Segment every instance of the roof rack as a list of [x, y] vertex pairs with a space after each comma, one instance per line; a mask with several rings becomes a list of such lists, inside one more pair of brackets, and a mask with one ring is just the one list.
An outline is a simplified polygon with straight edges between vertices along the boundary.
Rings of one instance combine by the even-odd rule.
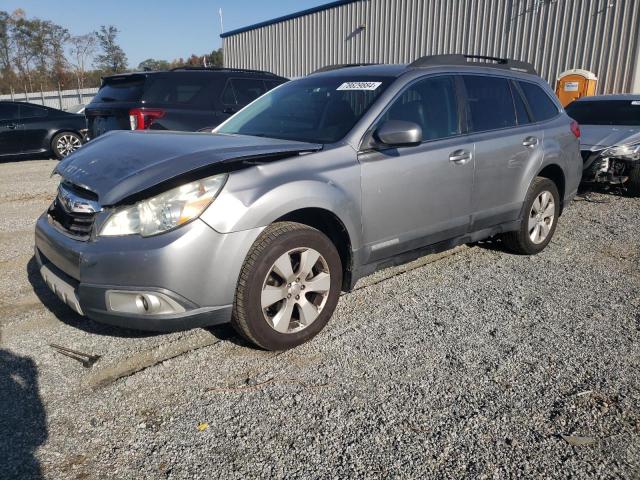
[[225, 71], [238, 72], [255, 73], [266, 74], [276, 76], [274, 73], [262, 70], [249, 69], [228, 67], [215, 67], [193, 66], [182, 66], [170, 69], [169, 71], [187, 70], [200, 71]]
[[409, 68], [414, 68], [438, 66], [452, 66], [469, 65], [503, 69], [532, 74], [537, 75], [537, 72], [532, 64], [525, 62], [516, 60], [497, 57], [477, 55], [449, 54], [447, 55], [438, 55], [424, 56], [417, 59], [408, 65]]
[[375, 63], [352, 63], [350, 64], [341, 64], [327, 65], [316, 70], [310, 73], [310, 75], [318, 73], [326, 72], [339, 69], [351, 67], [363, 66], [376, 65]]

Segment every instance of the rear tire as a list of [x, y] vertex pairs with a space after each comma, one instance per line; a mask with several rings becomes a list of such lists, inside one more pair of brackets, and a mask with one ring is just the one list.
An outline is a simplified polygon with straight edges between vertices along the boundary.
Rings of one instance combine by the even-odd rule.
[[342, 265], [337, 249], [328, 237], [318, 230], [303, 224], [291, 222], [278, 222], [267, 227], [253, 244], [242, 268], [235, 295], [232, 324], [238, 333], [258, 346], [268, 350], [287, 350], [312, 339], [328, 322], [334, 311], [338, 301], [342, 283]]
[[542, 177], [536, 177], [529, 188], [523, 206], [523, 213], [520, 228], [516, 231], [506, 233], [501, 237], [506, 248], [514, 253], [528, 255], [536, 254], [542, 251], [551, 240], [555, 231], [560, 211], [560, 197], [555, 183], [549, 179]]
[[52, 150], [56, 158], [60, 160], [76, 150], [82, 146], [83, 141], [81, 136], [74, 132], [62, 132], [55, 135], [52, 140], [51, 145]]
[[626, 185], [627, 189], [627, 193], [632, 196], [640, 196], [640, 166], [635, 166], [630, 169], [629, 176]]

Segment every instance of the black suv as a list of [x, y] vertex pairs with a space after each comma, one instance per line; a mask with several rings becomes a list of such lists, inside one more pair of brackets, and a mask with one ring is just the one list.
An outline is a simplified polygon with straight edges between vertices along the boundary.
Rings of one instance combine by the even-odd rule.
[[190, 131], [210, 130], [240, 109], [269, 90], [287, 81], [287, 79], [268, 72], [240, 69], [184, 67], [171, 70], [122, 74], [105, 77], [97, 94], [85, 110], [90, 138], [95, 138], [110, 130], [139, 130], [148, 129]]

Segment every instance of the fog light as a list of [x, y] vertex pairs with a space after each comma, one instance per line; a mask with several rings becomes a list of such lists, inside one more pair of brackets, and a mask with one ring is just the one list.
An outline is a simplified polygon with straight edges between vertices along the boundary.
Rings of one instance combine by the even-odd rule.
[[184, 307], [168, 296], [159, 292], [126, 291], [120, 290], [108, 290], [106, 293], [106, 303], [108, 310], [123, 313], [129, 313], [141, 315], [152, 315], [181, 313], [186, 311]]

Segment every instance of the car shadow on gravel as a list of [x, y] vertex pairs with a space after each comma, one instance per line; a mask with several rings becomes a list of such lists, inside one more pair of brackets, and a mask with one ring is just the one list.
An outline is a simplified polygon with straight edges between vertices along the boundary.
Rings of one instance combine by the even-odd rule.
[[58, 319], [65, 324], [92, 334], [128, 338], [140, 338], [164, 335], [162, 332], [151, 332], [134, 330], [98, 323], [80, 315], [75, 312], [61, 301], [49, 288], [41, 277], [37, 261], [34, 255], [29, 261], [27, 265], [27, 276], [35, 294], [45, 307]]
[[45, 409], [39, 393], [37, 368], [35, 362], [30, 358], [17, 355], [7, 350], [0, 349], [0, 413], [0, 451], [1, 465], [0, 469], [2, 478], [21, 478], [38, 479], [42, 478], [41, 466], [35, 455], [37, 448], [44, 444], [48, 437]]

